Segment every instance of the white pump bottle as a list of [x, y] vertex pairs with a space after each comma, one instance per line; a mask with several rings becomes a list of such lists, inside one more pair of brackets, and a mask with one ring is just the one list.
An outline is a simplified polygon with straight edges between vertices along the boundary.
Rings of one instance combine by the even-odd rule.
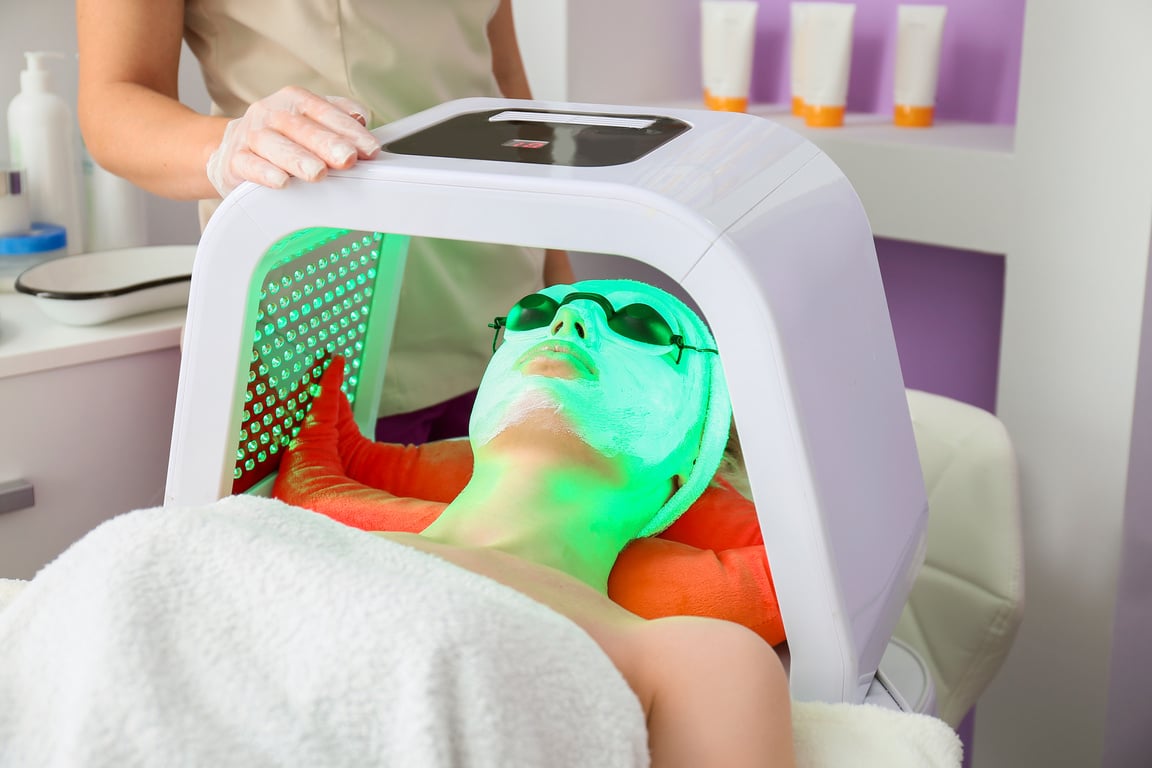
[[76, 125], [69, 107], [62, 98], [51, 90], [50, 72], [46, 69], [45, 60], [49, 58], [66, 58], [62, 53], [38, 52], [25, 52], [27, 66], [20, 76], [21, 92], [10, 102], [7, 113], [11, 161], [25, 171], [30, 217], [32, 221], [53, 224], [64, 227], [67, 233], [67, 253], [82, 253], [84, 210], [81, 199], [83, 189], [77, 157]]

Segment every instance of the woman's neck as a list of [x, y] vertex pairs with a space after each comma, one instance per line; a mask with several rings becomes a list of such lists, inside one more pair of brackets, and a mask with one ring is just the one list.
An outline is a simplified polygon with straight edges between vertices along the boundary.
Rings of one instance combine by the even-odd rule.
[[449, 544], [492, 548], [563, 571], [606, 593], [609, 572], [621, 550], [632, 540], [670, 494], [670, 483], [646, 486], [636, 482], [619, 466], [576, 440], [552, 430], [533, 433], [532, 429], [516, 429], [503, 433], [476, 451], [473, 475], [465, 489], [421, 535]]

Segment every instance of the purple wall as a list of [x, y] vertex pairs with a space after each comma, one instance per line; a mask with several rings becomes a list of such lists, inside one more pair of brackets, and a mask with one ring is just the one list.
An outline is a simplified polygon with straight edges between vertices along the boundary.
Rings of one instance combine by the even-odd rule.
[[952, 397], [988, 410], [995, 411], [1004, 282], [1004, 257], [878, 238], [876, 246], [906, 386]]
[[[936, 3], [948, 6], [941, 56], [937, 101], [937, 118], [1008, 124], [1015, 123], [1025, 0], [947, 0]], [[866, 0], [856, 4], [852, 67], [847, 104], [850, 111], [886, 113], [891, 112], [898, 0]], [[790, 100], [788, 55], [790, 3], [785, 0], [760, 0], [757, 42], [752, 90], [755, 101], [782, 104]], [[927, 4], [914, 1], [905, 4]]]

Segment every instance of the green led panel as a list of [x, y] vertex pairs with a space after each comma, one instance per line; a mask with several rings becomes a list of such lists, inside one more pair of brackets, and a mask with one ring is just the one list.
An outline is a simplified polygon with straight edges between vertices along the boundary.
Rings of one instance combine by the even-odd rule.
[[306, 414], [308, 401], [318, 392], [318, 382], [329, 358], [337, 353], [345, 357], [344, 389], [351, 402], [355, 402], [365, 334], [379, 266], [383, 234], [330, 228], [308, 228], [285, 237], [270, 249], [265, 262], [271, 265], [260, 284], [253, 286], [254, 330], [245, 397], [235, 456], [233, 493], [242, 493], [277, 469], [283, 449], [298, 432]]

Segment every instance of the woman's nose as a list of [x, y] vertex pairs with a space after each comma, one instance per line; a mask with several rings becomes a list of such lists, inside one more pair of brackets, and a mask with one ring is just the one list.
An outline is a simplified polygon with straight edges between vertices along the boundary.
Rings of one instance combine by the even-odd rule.
[[587, 316], [577, 307], [565, 305], [558, 310], [550, 328], [551, 335], [559, 337], [574, 336], [586, 342], [590, 341], [591, 325]]

